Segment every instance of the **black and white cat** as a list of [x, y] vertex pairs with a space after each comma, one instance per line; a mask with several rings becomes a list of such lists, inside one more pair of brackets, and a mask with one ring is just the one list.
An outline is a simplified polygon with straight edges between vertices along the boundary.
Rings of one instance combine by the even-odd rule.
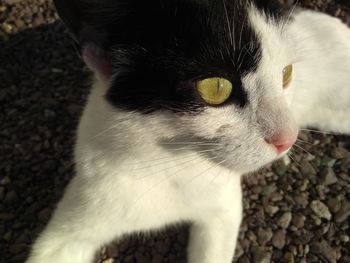
[[232, 261], [242, 215], [241, 176], [281, 157], [291, 148], [297, 137], [299, 126], [311, 126], [344, 133], [350, 133], [350, 29], [336, 18], [306, 10], [285, 10], [271, 1], [205, 0], [55, 0], [59, 13], [82, 47], [82, 57], [95, 74], [94, 84], [79, 126], [75, 151], [76, 175], [72, 180], [47, 227], [36, 242], [27, 263], [90, 263], [99, 247], [125, 234], [153, 230], [175, 223], [192, 222], [188, 256], [189, 263], [228, 263]]

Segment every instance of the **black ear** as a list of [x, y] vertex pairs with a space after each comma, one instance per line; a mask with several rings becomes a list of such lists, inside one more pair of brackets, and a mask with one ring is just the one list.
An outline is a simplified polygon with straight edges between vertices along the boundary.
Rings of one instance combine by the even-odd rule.
[[106, 32], [97, 22], [96, 16], [100, 15], [96, 11], [100, 9], [102, 4], [103, 4], [104, 0], [99, 3], [99, 1], [89, 0], [53, 0], [57, 11], [60, 17], [69, 29], [75, 41], [82, 46], [91, 43], [103, 47], [107, 41], [107, 36]]
[[93, 0], [53, 0], [60, 17], [68, 28], [73, 38], [76, 42], [84, 60], [91, 70], [93, 70], [98, 78], [104, 80], [108, 80], [113, 75], [113, 71], [108, 54], [104, 51], [108, 41], [108, 36], [103, 24], [97, 22], [100, 21], [98, 11], [105, 0], [101, 0], [101, 3]]
[[82, 20], [81, 15], [79, 9], [79, 2], [81, 1], [73, 0], [56, 0], [52, 1], [54, 2], [56, 9], [60, 17], [68, 28], [72, 34], [73, 38], [78, 42], [79, 42], [79, 38], [80, 32], [82, 28]]

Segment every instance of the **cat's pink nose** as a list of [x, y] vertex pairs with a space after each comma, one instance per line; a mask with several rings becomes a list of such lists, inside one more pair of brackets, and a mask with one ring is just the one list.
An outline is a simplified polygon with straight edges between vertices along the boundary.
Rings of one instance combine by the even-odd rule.
[[277, 134], [271, 137], [272, 138], [265, 139], [266, 142], [276, 148], [277, 153], [279, 154], [291, 148], [296, 141], [297, 137], [297, 133], [295, 134]]

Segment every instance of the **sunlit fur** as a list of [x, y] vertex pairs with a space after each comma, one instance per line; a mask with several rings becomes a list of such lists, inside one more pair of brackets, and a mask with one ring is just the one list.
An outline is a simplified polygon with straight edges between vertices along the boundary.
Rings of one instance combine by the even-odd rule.
[[[192, 223], [188, 257], [189, 263], [228, 263], [232, 261], [242, 214], [240, 179], [241, 175], [254, 170], [280, 157], [264, 140], [278, 131], [288, 132], [296, 129], [296, 122], [303, 126], [312, 126], [350, 133], [350, 30], [335, 19], [315, 12], [297, 10], [285, 20], [274, 20], [250, 5], [247, 19], [260, 40], [261, 53], [255, 69], [241, 77], [242, 86], [247, 95], [247, 105], [230, 104], [220, 107], [203, 106], [199, 112], [187, 114], [169, 109], [159, 109], [146, 114], [142, 111], [116, 107], [106, 100], [105, 96], [118, 73], [107, 78], [94, 59], [85, 57], [87, 64], [94, 70], [96, 79], [79, 126], [75, 156], [77, 173], [69, 185], [48, 226], [35, 243], [28, 263], [91, 263], [98, 248], [123, 235], [136, 232], [147, 232], [167, 225], [186, 221]], [[294, 64], [294, 75], [289, 88], [282, 89], [282, 69], [289, 64]]]
[[350, 29], [338, 19], [326, 15], [308, 11], [303, 11], [296, 14], [294, 18], [295, 22], [290, 24], [286, 29], [286, 33], [293, 37], [289, 43], [289, 49], [294, 53], [292, 62], [294, 63], [294, 75], [290, 88], [286, 90], [286, 95], [296, 120], [301, 127], [315, 127], [323, 130], [349, 134], [350, 132]]

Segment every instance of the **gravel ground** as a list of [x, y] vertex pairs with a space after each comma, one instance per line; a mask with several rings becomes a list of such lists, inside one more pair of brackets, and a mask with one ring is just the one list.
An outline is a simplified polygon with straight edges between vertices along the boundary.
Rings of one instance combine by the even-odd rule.
[[[74, 50], [64, 27], [58, 20], [52, 5], [46, 0], [0, 0], [0, 200], [0, 262], [23, 262], [34, 239], [48, 221], [52, 211], [73, 173], [72, 150], [77, 122], [89, 88], [89, 75]], [[350, 262], [350, 137], [312, 132], [301, 132], [299, 145], [294, 148], [291, 163], [281, 161], [262, 171], [246, 178], [243, 184], [245, 217], [241, 229], [239, 244], [237, 248], [237, 262], [244, 263], [293, 262]], [[151, 236], [132, 237], [103, 248], [97, 256], [96, 262], [154, 262], [184, 262], [188, 228], [184, 226], [166, 230]], [[301, 5], [327, 12], [343, 19], [345, 23], [350, 24], [350, 0], [299, 0]]]

